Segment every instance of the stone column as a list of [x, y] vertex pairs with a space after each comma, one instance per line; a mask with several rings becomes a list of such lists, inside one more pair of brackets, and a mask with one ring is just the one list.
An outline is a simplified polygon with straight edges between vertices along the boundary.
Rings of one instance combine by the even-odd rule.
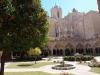
[[92, 38], [92, 43], [93, 55], [97, 54], [95, 52], [95, 45], [93, 40]]
[[53, 48], [51, 47], [50, 46], [51, 56], [53, 56]]

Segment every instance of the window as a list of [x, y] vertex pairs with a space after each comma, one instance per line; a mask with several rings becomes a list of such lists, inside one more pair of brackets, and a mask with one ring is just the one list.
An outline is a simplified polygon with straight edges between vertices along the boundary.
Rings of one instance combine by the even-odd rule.
[[76, 18], [74, 15], [72, 18], [72, 20], [73, 22]]
[[59, 11], [57, 14], [57, 15], [59, 19]]

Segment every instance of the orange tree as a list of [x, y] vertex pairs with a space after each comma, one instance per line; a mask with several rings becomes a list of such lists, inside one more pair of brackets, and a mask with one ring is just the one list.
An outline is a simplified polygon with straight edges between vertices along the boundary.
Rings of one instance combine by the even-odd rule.
[[26, 51], [30, 49], [30, 48], [34, 48], [42, 46], [46, 44], [49, 39], [48, 36], [49, 25], [47, 13], [43, 8], [41, 4], [41, 1], [39, 0], [1, 0], [0, 3], [0, 47], [3, 52], [1, 66], [1, 70], [0, 75], [4, 75], [4, 60], [6, 52], [7, 51], [19, 51], [17, 52]]

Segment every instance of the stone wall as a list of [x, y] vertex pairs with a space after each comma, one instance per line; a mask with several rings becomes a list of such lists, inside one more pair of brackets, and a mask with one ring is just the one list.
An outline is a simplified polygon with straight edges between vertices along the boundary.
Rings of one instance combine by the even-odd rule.
[[[92, 54], [96, 55], [94, 54], [100, 55], [100, 48], [99, 44], [97, 47], [98, 41], [100, 40], [99, 36], [100, 38], [100, 25], [99, 27], [100, 23], [100, 17], [98, 12], [96, 11], [92, 11], [92, 10], [86, 13], [82, 12], [79, 12], [74, 8], [71, 13], [67, 13], [69, 14], [67, 15], [63, 18], [62, 17], [62, 9], [60, 7], [56, 6], [51, 9], [51, 14], [50, 23], [51, 27], [49, 32], [49, 36], [54, 38], [56, 39], [50, 40], [48, 43], [48, 45], [50, 48], [52, 56], [54, 51], [56, 55], [58, 51], [58, 55], [59, 53], [59, 51], [64, 54], [63, 55], [67, 54], [65, 52], [66, 47], [69, 47], [71, 49], [72, 53], [80, 52], [86, 54]], [[58, 11], [59, 13], [59, 18], [58, 15]]]

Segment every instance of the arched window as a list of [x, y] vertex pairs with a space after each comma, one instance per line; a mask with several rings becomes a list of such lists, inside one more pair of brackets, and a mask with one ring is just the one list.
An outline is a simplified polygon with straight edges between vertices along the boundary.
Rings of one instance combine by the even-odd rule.
[[57, 13], [57, 17], [59, 18], [59, 10]]
[[73, 21], [77, 18], [75, 16], [72, 16], [72, 21]]

